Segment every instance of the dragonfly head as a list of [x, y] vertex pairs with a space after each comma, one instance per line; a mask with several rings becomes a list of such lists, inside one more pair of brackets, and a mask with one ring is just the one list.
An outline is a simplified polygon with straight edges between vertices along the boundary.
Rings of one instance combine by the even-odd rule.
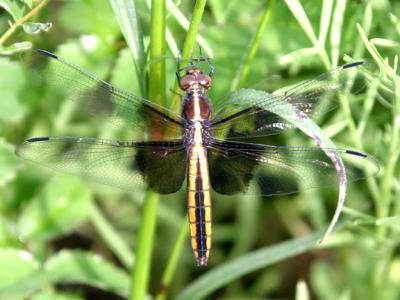
[[201, 68], [194, 67], [193, 68], [187, 69], [186, 73], [180, 80], [179, 85], [180, 83], [180, 88], [184, 91], [188, 91], [189, 89], [194, 88], [197, 86], [203, 88], [206, 92], [211, 86], [212, 80], [210, 76], [205, 74], [204, 73]]

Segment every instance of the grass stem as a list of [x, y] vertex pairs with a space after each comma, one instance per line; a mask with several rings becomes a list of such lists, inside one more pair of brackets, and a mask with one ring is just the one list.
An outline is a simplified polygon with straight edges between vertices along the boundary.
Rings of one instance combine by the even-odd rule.
[[246, 53], [242, 64], [238, 71], [237, 75], [232, 83], [231, 90], [235, 90], [238, 88], [242, 87], [245, 83], [247, 79], [250, 68], [250, 66], [254, 59], [264, 34], [268, 21], [270, 18], [275, 2], [275, 0], [269, 0], [266, 5], [258, 27], [257, 31], [254, 36]]
[[[188, 59], [191, 55], [194, 47], [196, 43], [196, 37], [200, 26], [206, 3], [206, 0], [197, 0], [195, 3], [189, 28], [184, 41], [181, 54], [182, 59]], [[171, 110], [176, 111], [180, 110], [180, 98], [179, 93], [180, 91], [178, 87], [179, 84], [176, 80], [173, 90], [175, 95], [172, 100]], [[183, 68], [185, 64], [185, 60], [181, 62]]]
[[[150, 275], [150, 270], [152, 250], [155, 234], [157, 214], [157, 210], [159, 199], [159, 195], [148, 189], [142, 211], [139, 234], [136, 252], [136, 263], [133, 269], [131, 291], [129, 299], [132, 300], [144, 299], [146, 295], [148, 287]], [[165, 54], [165, 32], [166, 28], [165, 17], [165, 0], [153, 0], [151, 7], [151, 21], [150, 44], [150, 61], [157, 57], [163, 57]], [[149, 96], [154, 102], [161, 103], [164, 101], [166, 94], [166, 78], [165, 61], [158, 60], [150, 66], [149, 73]], [[158, 129], [150, 123], [150, 135], [154, 136], [159, 134]]]
[[128, 300], [140, 300], [145, 299], [148, 287], [150, 275], [150, 270], [153, 242], [155, 234], [156, 222], [157, 208], [159, 199], [159, 195], [149, 190], [148, 189], [142, 210], [140, 226], [136, 249], [136, 261], [133, 269], [130, 294]]
[[162, 300], [166, 299], [168, 292], [170, 286], [180, 260], [181, 254], [184, 244], [187, 239], [189, 232], [189, 226], [186, 220], [182, 225], [178, 236], [175, 242], [173, 250], [171, 254], [165, 271], [162, 278], [159, 291], [155, 299], [158, 300]]

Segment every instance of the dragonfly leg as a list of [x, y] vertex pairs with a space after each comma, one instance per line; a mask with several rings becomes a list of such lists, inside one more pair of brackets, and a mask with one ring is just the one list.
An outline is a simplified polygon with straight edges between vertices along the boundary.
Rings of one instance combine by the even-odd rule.
[[176, 74], [178, 82], [180, 82], [181, 78], [180, 71], [181, 73], [181, 52], [179, 51], [177, 58], [177, 69]]

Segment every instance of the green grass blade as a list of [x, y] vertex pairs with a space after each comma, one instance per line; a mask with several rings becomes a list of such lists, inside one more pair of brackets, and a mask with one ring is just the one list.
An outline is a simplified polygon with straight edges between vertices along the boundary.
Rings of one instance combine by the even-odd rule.
[[143, 79], [144, 78], [143, 73], [145, 65], [145, 54], [144, 47], [143, 38], [139, 21], [134, 1], [132, 0], [109, 0], [111, 6], [122, 33], [132, 53], [135, 64], [136, 73], [139, 80], [142, 95], [144, 95], [145, 89], [145, 85]]
[[389, 66], [387, 62], [381, 55], [377, 50], [375, 46], [369, 41], [366, 33], [362, 26], [359, 24], [357, 24], [357, 27], [363, 42], [368, 51], [374, 60], [385, 74], [390, 78], [394, 78], [397, 76], [392, 68]]
[[243, 256], [230, 262], [215, 268], [193, 282], [188, 286], [178, 295], [177, 300], [192, 299], [190, 300], [202, 299], [214, 292], [218, 289], [228, 284], [228, 283], [245, 275], [283, 260], [287, 259], [305, 252], [315, 247], [317, 242], [322, 237], [322, 233], [318, 232], [305, 237], [303, 237], [258, 250]]
[[[391, 215], [396, 213], [396, 207], [391, 214], [391, 208], [398, 202], [393, 187], [396, 177], [396, 168], [399, 164], [400, 150], [400, 78], [396, 73], [396, 67], [397, 63], [395, 58], [394, 68], [391, 67], [386, 59], [384, 59], [377, 49], [369, 40], [366, 33], [358, 23], [357, 25], [360, 35], [365, 46], [370, 54], [379, 66], [387, 78], [393, 82], [393, 87], [394, 95], [391, 107], [391, 127], [386, 134], [388, 135], [385, 154], [385, 160], [383, 173], [383, 177], [381, 181], [379, 201], [376, 201], [376, 215], [377, 219], [384, 223], [391, 219]], [[375, 264], [372, 272], [369, 292], [370, 292], [371, 298], [376, 299], [384, 298], [381, 287], [386, 286], [387, 282], [386, 274], [388, 273], [389, 263], [392, 257], [392, 252], [387, 252]], [[382, 240], [389, 238], [395, 239], [390, 236], [390, 231], [388, 226], [377, 226], [377, 236]], [[378, 222], [376, 225], [380, 225]]]
[[250, 68], [250, 66], [256, 55], [257, 50], [260, 44], [268, 22], [270, 18], [275, 1], [276, 0], [269, 0], [267, 3], [260, 21], [257, 31], [254, 36], [251, 42], [247, 52], [244, 58], [243, 63], [239, 69], [237, 75], [232, 83], [231, 90], [235, 90], [239, 87], [242, 87], [246, 81]]
[[97, 231], [113, 252], [116, 256], [127, 269], [132, 268], [134, 259], [132, 254], [128, 246], [125, 242], [114, 229], [102, 213], [99, 207], [94, 203], [91, 208], [90, 217], [93, 224]]
[[156, 59], [165, 56], [166, 46], [166, 23], [165, 16], [166, 12], [165, 7], [165, 2], [161, 0], [153, 0], [151, 8], [151, 17], [150, 40], [150, 61], [155, 61], [150, 64], [149, 73], [149, 98], [153, 101], [163, 105], [166, 97], [166, 64], [164, 59]]
[[[359, 32], [366, 48], [377, 63], [389, 79], [393, 80], [395, 95], [392, 106], [392, 124], [390, 142], [387, 155], [386, 165], [384, 170], [380, 201], [377, 204], [377, 218], [384, 218], [388, 217], [391, 203], [391, 188], [394, 177], [396, 165], [400, 154], [399, 150], [400, 146], [400, 122], [397, 121], [400, 119], [400, 78], [386, 60], [384, 60], [373, 44], [369, 41], [365, 32], [361, 26], [357, 24]], [[385, 228], [383, 228], [381, 232], [381, 236], [385, 236]]]
[[305, 12], [303, 7], [300, 2], [301, 1], [295, 0], [285, 0], [285, 2], [288, 7], [310, 40], [313, 45], [318, 51], [323, 62], [327, 69], [331, 68], [331, 64], [328, 56], [323, 46], [317, 38], [310, 21]]
[[303, 7], [299, 1], [297, 0], [285, 0], [285, 2], [300, 25], [310, 40], [314, 45], [318, 45], [318, 40], [312, 27], [311, 23], [306, 14]]
[[325, 45], [327, 35], [330, 24], [332, 12], [333, 4], [333, 0], [324, 0], [321, 13], [320, 26], [319, 34], [318, 39], [321, 45]]
[[[136, 252], [136, 262], [133, 270], [131, 290], [129, 300], [144, 299], [146, 295], [149, 283], [150, 275], [150, 269], [153, 245], [155, 233], [159, 195], [148, 189], [142, 210], [139, 234]], [[165, 32], [166, 28], [165, 19], [165, 0], [153, 0], [151, 7], [151, 21], [150, 44], [150, 60], [165, 56]], [[166, 93], [165, 60], [157, 60], [150, 65], [149, 74], [149, 97], [155, 102], [162, 103], [165, 98]], [[152, 128], [152, 124], [150, 124], [150, 135], [158, 134], [156, 131], [157, 128]]]
[[192, 17], [188, 31], [183, 45], [182, 52], [182, 58], [190, 58], [190, 56], [193, 51], [193, 49], [196, 44], [196, 39], [204, 11], [206, 0], [197, 0], [194, 8]]
[[[175, 3], [171, 0], [167, 0], [167, 8], [170, 13], [174, 17], [181, 27], [187, 31], [189, 30], [191, 23], [186, 17], [184, 13], [180, 10], [176, 3]], [[201, 34], [197, 33], [196, 37], [196, 41], [202, 49], [206, 55], [212, 58], [213, 56], [212, 50], [207, 41]], [[198, 6], [200, 7], [194, 9], [198, 12], [199, 14], [200, 12], [201, 6]], [[177, 55], [179, 53], [177, 53], [172, 52]]]
[[155, 233], [157, 208], [159, 200], [159, 195], [154, 193], [155, 192], [148, 191], [142, 209], [140, 226], [136, 248], [136, 260], [134, 268], [133, 267], [131, 286], [129, 300], [144, 299], [146, 295], [149, 283], [150, 275], [150, 267], [153, 244]]
[[340, 50], [340, 46], [342, 33], [342, 29], [345, 11], [346, 9], [346, 0], [338, 0], [336, 3], [335, 10], [334, 10], [332, 22], [330, 39], [331, 43], [331, 57], [332, 67], [336, 67], [338, 65]]
[[[190, 58], [193, 51], [193, 49], [196, 44], [196, 37], [198, 33], [204, 11], [205, 6], [206, 4], [206, 0], [197, 0], [195, 4], [190, 24], [183, 46], [181, 56], [184, 59]], [[179, 111], [181, 103], [180, 102], [179, 90], [177, 81], [174, 86], [175, 96], [173, 97], [171, 109], [174, 111]], [[184, 67], [184, 60], [182, 63], [182, 67]]]
[[182, 225], [178, 236], [175, 242], [173, 250], [162, 278], [159, 291], [155, 299], [158, 300], [162, 300], [166, 299], [173, 277], [175, 274], [178, 264], [180, 260], [183, 247], [187, 238], [189, 234], [189, 225], [186, 220]]

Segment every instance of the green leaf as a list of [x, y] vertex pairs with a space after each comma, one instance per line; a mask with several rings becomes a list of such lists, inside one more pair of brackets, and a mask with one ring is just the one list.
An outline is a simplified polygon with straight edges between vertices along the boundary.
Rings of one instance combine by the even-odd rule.
[[0, 47], [0, 54], [3, 55], [11, 55], [20, 52], [28, 50], [32, 48], [32, 43], [27, 41], [23, 41], [25, 42], [18, 42], [6, 47]]
[[20, 160], [15, 156], [14, 151], [14, 147], [9, 144], [0, 137], [0, 187], [6, 185], [10, 181], [14, 179], [17, 171], [21, 164]]
[[25, 299], [35, 291], [40, 288], [43, 282], [43, 278], [38, 261], [33, 258], [30, 253], [22, 250], [14, 249], [0, 249], [0, 300], [10, 300]]
[[0, 6], [10, 14], [14, 20], [15, 21], [21, 18], [23, 15], [25, 9], [25, 5], [24, 3], [20, 1], [10, 0], [0, 0]]
[[47, 32], [51, 29], [52, 25], [52, 23], [36, 23], [28, 22], [23, 24], [23, 29], [26, 33], [31, 34], [38, 34], [42, 31]]
[[90, 190], [85, 184], [75, 177], [64, 175], [56, 175], [50, 179], [40, 194], [35, 197], [24, 211], [19, 223], [19, 230], [21, 238], [28, 240], [35, 241], [39, 239], [48, 239], [69, 231], [84, 221], [88, 216], [90, 211], [92, 195]]
[[193, 300], [198, 299], [202, 299], [214, 292], [218, 289], [226, 285], [230, 282], [252, 272], [300, 254], [314, 248], [317, 242], [321, 237], [322, 233], [315, 233], [315, 234], [285, 242], [269, 247], [263, 248], [243, 256], [213, 269], [196, 280], [189, 285], [180, 293], [176, 299], [180, 300], [189, 299]]
[[64, 250], [49, 259], [45, 264], [45, 268], [48, 279], [55, 284], [66, 283], [88, 284], [99, 288], [105, 290], [117, 293], [118, 295], [125, 296], [128, 294], [129, 284], [129, 275], [122, 271], [100, 256], [89, 252]]
[[15, 122], [20, 121], [26, 112], [25, 108], [20, 102], [18, 97], [20, 92], [24, 86], [25, 82], [23, 69], [18, 63], [12, 62], [6, 58], [0, 58], [0, 90], [2, 91], [0, 105], [0, 120], [8, 122]]

